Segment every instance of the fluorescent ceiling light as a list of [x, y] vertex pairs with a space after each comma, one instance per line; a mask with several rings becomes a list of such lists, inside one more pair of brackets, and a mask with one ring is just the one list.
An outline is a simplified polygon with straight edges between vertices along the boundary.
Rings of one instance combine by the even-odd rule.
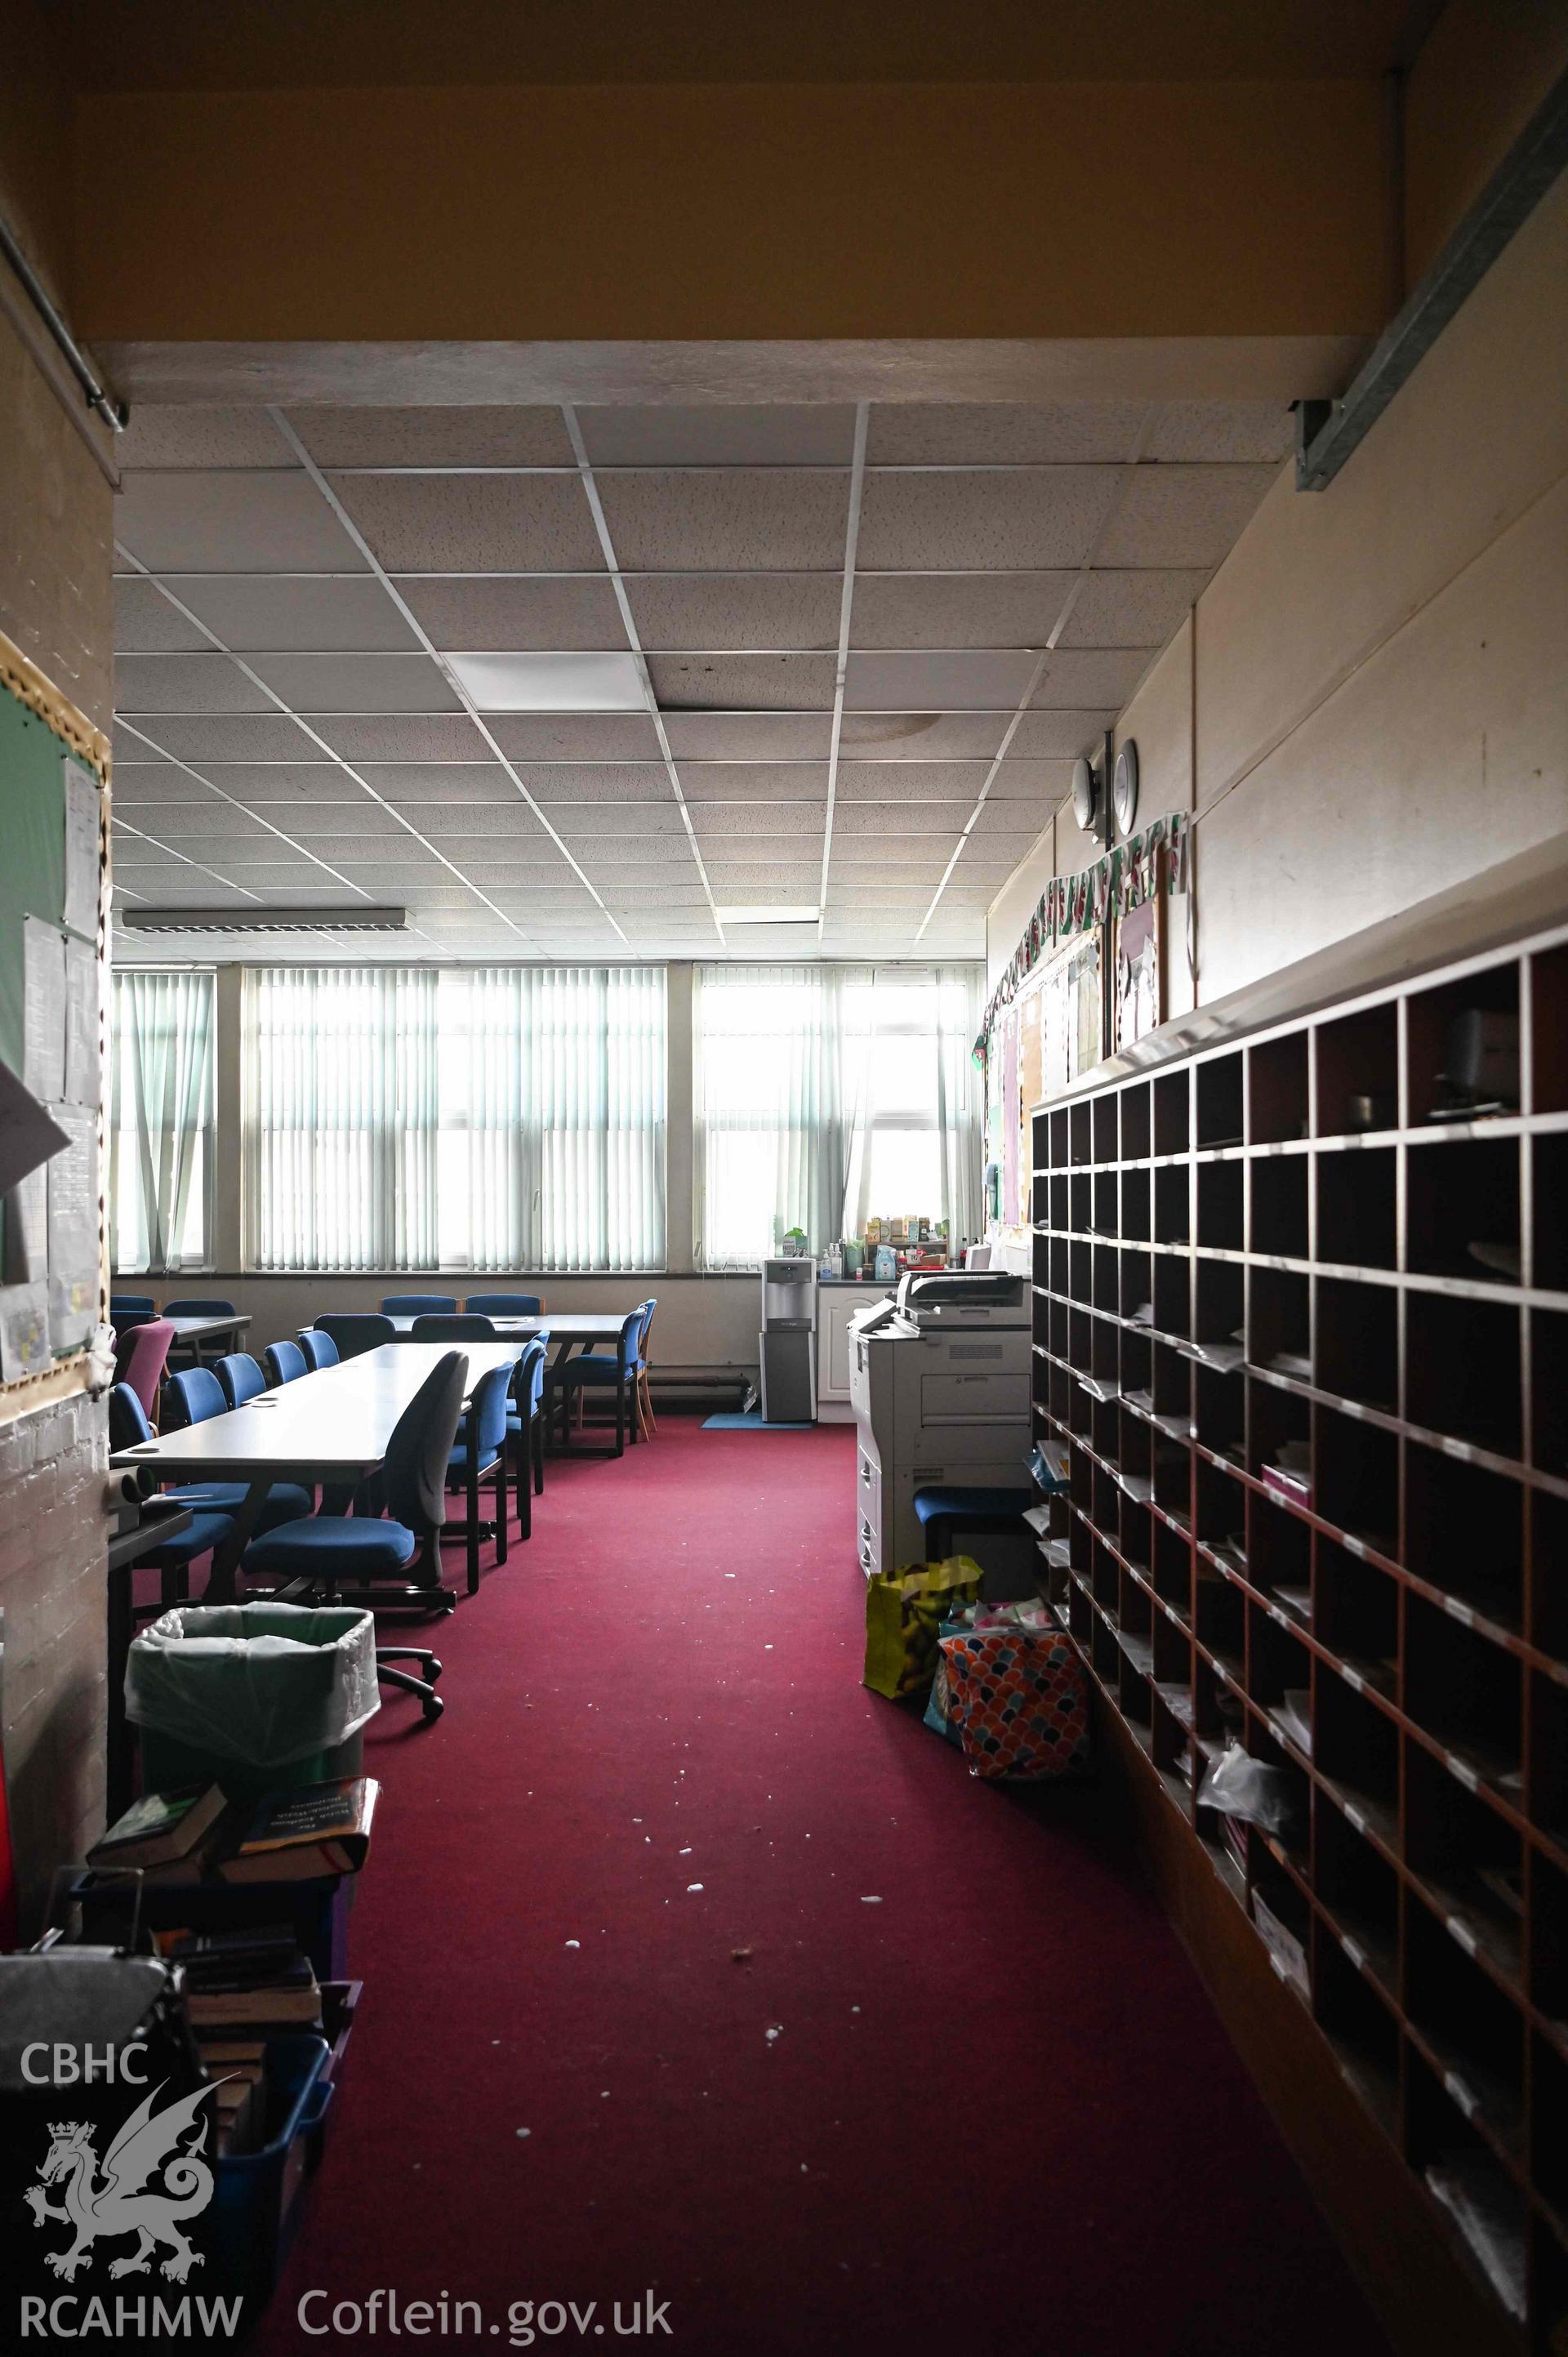
[[442, 658], [478, 711], [503, 714], [531, 712], [574, 713], [646, 711], [646, 700], [636, 660], [628, 652], [447, 652]]
[[408, 930], [405, 908], [360, 905], [338, 909], [259, 908], [214, 910], [138, 907], [117, 909], [114, 922], [129, 931], [170, 933], [400, 931]]
[[817, 905], [766, 906], [718, 907], [716, 913], [721, 925], [814, 922], [819, 919], [820, 910]]

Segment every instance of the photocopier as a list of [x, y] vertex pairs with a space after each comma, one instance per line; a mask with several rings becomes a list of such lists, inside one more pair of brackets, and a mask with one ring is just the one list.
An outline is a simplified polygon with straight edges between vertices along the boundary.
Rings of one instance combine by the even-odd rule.
[[943, 1271], [905, 1275], [892, 1300], [870, 1304], [850, 1320], [851, 1394], [857, 1433], [856, 1529], [859, 1562], [866, 1576], [923, 1560], [926, 1542], [913, 1509], [915, 1492], [927, 1485], [1030, 1487], [1027, 1462], [1031, 1441], [1030, 1308], [1026, 1278], [1009, 1272]]

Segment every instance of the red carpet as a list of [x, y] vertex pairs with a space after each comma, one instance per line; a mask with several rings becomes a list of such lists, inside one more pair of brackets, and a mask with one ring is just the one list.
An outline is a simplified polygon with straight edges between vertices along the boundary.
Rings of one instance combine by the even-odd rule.
[[[852, 1434], [710, 1434], [668, 1418], [656, 1442], [618, 1462], [553, 1463], [534, 1532], [433, 1641], [446, 1663], [447, 1716], [426, 1731], [411, 1702], [389, 1702], [370, 1743], [384, 1799], [350, 1940], [367, 1993], [309, 2215], [256, 2347], [273, 2352], [372, 2346], [334, 2302], [475, 2300], [483, 2323], [425, 2345], [475, 2349], [530, 2345], [520, 2303], [598, 2303], [585, 2337], [610, 2340], [651, 2287], [675, 2349], [724, 2357], [822, 2349], [940, 2357], [1369, 2357], [1385, 2345], [1185, 1958], [1137, 1874], [1097, 1836], [1091, 1794], [1021, 1795], [981, 1787], [934, 1735], [859, 1686], [862, 1590], [852, 1551]], [[537, 2345], [577, 2345], [576, 2325], [546, 2308]]]

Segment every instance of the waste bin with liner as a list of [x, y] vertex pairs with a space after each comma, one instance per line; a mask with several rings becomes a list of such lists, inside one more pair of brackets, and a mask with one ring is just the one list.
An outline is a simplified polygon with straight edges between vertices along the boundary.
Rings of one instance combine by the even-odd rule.
[[261, 1604], [176, 1608], [148, 1625], [130, 1645], [126, 1672], [126, 1712], [140, 1738], [144, 1791], [164, 1790], [211, 1779], [233, 1797], [357, 1774], [362, 1763], [362, 1728], [380, 1706], [372, 1615], [362, 1609]]

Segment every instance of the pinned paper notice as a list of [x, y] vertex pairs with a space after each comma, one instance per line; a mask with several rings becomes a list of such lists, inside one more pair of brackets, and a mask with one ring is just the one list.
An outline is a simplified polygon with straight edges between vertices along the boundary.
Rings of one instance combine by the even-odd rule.
[[44, 1103], [62, 1097], [65, 1088], [66, 1046], [66, 964], [64, 938], [57, 928], [29, 915], [24, 921], [25, 1012], [24, 1017], [24, 1082], [35, 1098]]
[[65, 945], [65, 1042], [63, 1097], [73, 1104], [97, 1106], [101, 1093], [99, 1060], [99, 972], [95, 950], [83, 942], [71, 941]]
[[7, 1383], [47, 1370], [52, 1363], [47, 1285], [42, 1284], [0, 1288], [0, 1381]]
[[97, 1316], [99, 1283], [99, 1225], [97, 1198], [97, 1118], [91, 1108], [61, 1104], [50, 1108], [51, 1116], [65, 1134], [66, 1142], [48, 1165], [48, 1295], [50, 1326], [56, 1350], [77, 1348], [85, 1342]]
[[62, 759], [65, 818], [63, 924], [72, 931], [96, 942], [99, 919], [101, 866], [102, 791], [97, 780], [69, 756]]

